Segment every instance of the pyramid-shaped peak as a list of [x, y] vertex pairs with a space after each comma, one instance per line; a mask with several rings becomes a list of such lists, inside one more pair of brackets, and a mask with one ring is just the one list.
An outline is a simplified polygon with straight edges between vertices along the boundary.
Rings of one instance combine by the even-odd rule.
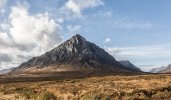
[[73, 37], [79, 38], [84, 37], [80, 35], [80, 34], [75, 34]]
[[67, 71], [77, 71], [102, 70], [112, 70], [119, 69], [131, 71], [135, 69], [135, 68], [130, 67], [126, 67], [118, 62], [109, 54], [104, 50], [95, 44], [88, 41], [85, 38], [78, 34], [77, 34], [73, 36], [73, 37], [59, 45], [55, 48], [51, 50], [40, 56], [36, 57], [33, 58], [24, 63], [23, 63], [17, 68], [12, 71], [15, 72], [27, 72], [31, 71], [31, 72], [36, 70], [39, 72], [43, 72], [45, 71], [44, 68], [51, 70], [54, 72], [54, 70], [58, 72]]
[[82, 36], [79, 34], [74, 35], [71, 39], [68, 40], [70, 41], [78, 43], [82, 43], [86, 42], [86, 39]]
[[80, 39], [81, 41], [81, 39], [85, 40], [85, 38], [79, 34], [77, 34], [72, 37], [73, 38]]

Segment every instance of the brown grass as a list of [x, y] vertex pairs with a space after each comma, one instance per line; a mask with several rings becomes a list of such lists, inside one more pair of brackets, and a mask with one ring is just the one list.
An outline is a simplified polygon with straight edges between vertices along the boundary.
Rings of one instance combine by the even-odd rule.
[[126, 76], [110, 76], [98, 77], [94, 77], [83, 79], [78, 79], [58, 80], [54, 81], [34, 82], [12, 83], [1, 83], [0, 86], [0, 100], [2, 99], [7, 100], [5, 99], [14, 100], [25, 100], [29, 99], [38, 100], [171, 100], [171, 74], [161, 74], [157, 75], [148, 75]]

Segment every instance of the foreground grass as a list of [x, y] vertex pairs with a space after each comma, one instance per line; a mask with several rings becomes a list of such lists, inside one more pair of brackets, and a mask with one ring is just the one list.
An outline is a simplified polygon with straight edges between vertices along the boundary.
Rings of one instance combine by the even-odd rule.
[[171, 74], [159, 75], [143, 75], [137, 76], [114, 76], [96, 77], [81, 79], [63, 80], [40, 82], [34, 82], [16, 83], [12, 83], [0, 84], [0, 100], [32, 100], [81, 100], [171, 100]]

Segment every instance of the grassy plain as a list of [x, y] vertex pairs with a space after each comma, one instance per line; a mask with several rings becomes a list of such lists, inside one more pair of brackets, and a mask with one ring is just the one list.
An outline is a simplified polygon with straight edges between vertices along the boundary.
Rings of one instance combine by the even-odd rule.
[[171, 100], [171, 74], [153, 74], [149, 75], [145, 75], [117, 76], [118, 75], [112, 76], [94, 77], [79, 79], [73, 79], [55, 80], [51, 81], [31, 82], [16, 82], [0, 83], [0, 100]]

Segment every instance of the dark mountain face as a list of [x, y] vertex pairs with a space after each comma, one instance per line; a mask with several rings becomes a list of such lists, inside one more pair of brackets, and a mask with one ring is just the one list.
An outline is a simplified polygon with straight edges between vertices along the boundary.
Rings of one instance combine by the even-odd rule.
[[77, 34], [70, 39], [60, 45], [48, 52], [38, 57], [35, 57], [26, 62], [22, 64], [17, 68], [12, 71], [14, 71], [30, 70], [30, 71], [34, 69], [34, 71], [38, 69], [44, 69], [49, 70], [46, 68], [53, 68], [53, 70], [64, 71], [70, 71], [71, 67], [72, 69], [73, 70], [79, 70], [80, 68], [84, 68], [84, 69], [88, 68], [93, 69], [95, 68], [100, 69], [109, 68], [122, 69], [132, 71], [134, 71], [134, 69], [130, 67], [126, 67], [118, 62], [110, 55], [104, 50], [92, 43], [88, 41], [83, 37]]
[[127, 60], [122, 60], [124, 61], [120, 61], [118, 62], [125, 66], [129, 68], [131, 68], [135, 70], [136, 71], [141, 71], [140, 68], [139, 68], [134, 65], [129, 61]]

